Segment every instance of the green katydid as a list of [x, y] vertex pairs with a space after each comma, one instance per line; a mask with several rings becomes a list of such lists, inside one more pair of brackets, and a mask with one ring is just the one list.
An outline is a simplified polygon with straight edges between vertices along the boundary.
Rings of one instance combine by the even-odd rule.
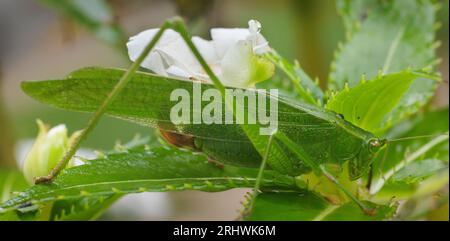
[[[94, 127], [100, 118], [105, 112], [111, 115], [154, 126], [161, 129], [164, 138], [174, 145], [191, 148], [206, 154], [218, 162], [227, 162], [255, 167], [261, 165], [261, 171], [265, 168], [265, 162], [273, 169], [282, 173], [294, 176], [313, 171], [319, 174], [323, 174], [338, 185], [350, 198], [359, 204], [361, 208], [368, 211], [361, 202], [343, 187], [324, 168], [324, 164], [336, 164], [341, 165], [348, 160], [350, 164], [350, 175], [352, 179], [356, 179], [367, 172], [373, 158], [385, 144], [385, 140], [381, 140], [372, 134], [359, 128], [344, 120], [339, 114], [306, 104], [289, 101], [282, 98], [278, 98], [280, 117], [278, 131], [271, 136], [261, 136], [258, 132], [259, 125], [203, 125], [199, 126], [191, 125], [174, 125], [168, 122], [167, 110], [171, 108], [162, 109], [168, 101], [167, 94], [175, 88], [185, 87], [187, 89], [192, 88], [192, 82], [180, 80], [163, 78], [150, 74], [136, 72], [140, 65], [166, 29], [172, 29], [180, 34], [214, 84], [215, 85], [202, 84], [206, 88], [218, 88], [223, 98], [225, 94], [225, 87], [210, 68], [192, 42], [181, 19], [176, 18], [165, 22], [156, 35], [148, 44], [139, 57], [126, 72], [119, 70], [86, 69], [73, 73], [68, 81], [78, 80], [75, 85], [85, 86], [91, 79], [85, 77], [88, 72], [100, 74], [104, 71], [107, 76], [102, 83], [105, 88], [113, 91], [108, 92], [105, 100], [95, 99], [87, 100], [84, 106], [59, 106], [69, 109], [95, 112], [91, 120], [65, 156], [51, 172], [48, 176], [36, 179], [36, 183], [51, 181], [65, 166], [72, 157], [81, 142]], [[121, 106], [120, 99], [125, 98], [121, 95], [121, 91], [130, 91], [128, 84], [137, 85], [144, 83], [150, 86], [161, 85], [160, 89], [146, 89], [161, 97], [162, 102], [154, 101], [152, 110], [145, 102], [132, 107], [143, 115], [141, 117], [122, 111], [131, 106]], [[228, 139], [222, 137], [224, 133], [234, 138]], [[276, 98], [267, 94], [266, 99]], [[224, 101], [226, 106], [230, 107], [230, 103]]]

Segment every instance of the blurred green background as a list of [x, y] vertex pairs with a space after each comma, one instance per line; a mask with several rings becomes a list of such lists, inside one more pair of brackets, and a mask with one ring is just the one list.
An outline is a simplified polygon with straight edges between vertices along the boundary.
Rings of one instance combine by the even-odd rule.
[[[97, 31], [96, 26], [74, 21], [63, 9], [54, 6], [54, 0], [0, 0], [0, 165], [4, 167], [14, 167], [25, 151], [19, 149], [24, 140], [36, 137], [37, 131], [35, 119], [39, 118], [52, 125], [65, 123], [71, 132], [83, 128], [89, 115], [58, 110], [35, 102], [20, 91], [20, 82], [24, 80], [37, 80], [62, 78], [75, 69], [87, 66], [127, 67], [130, 63], [124, 52], [126, 38], [148, 28], [158, 27], [165, 19], [177, 15], [183, 16], [188, 23], [191, 33], [209, 39], [209, 27], [247, 27], [248, 19], [257, 19], [263, 24], [262, 32], [272, 47], [288, 59], [298, 59], [300, 63], [311, 76], [319, 78], [322, 85], [326, 81], [334, 50], [338, 43], [345, 40], [343, 24], [336, 11], [335, 1], [327, 0], [279, 0], [275, 1], [201, 0], [117, 0], [106, 1], [111, 7], [105, 13], [103, 8], [90, 7], [93, 16], [121, 26], [123, 30], [120, 41], [111, 41], [104, 29]], [[166, 206], [161, 210], [151, 210], [147, 212], [133, 212], [123, 199], [119, 207], [106, 214], [108, 219], [231, 219], [236, 216], [242, 196], [247, 190], [233, 190], [228, 192], [213, 194], [203, 194], [192, 192], [157, 194], [140, 201], [128, 201], [148, 206], [161, 207], [157, 202], [161, 202]], [[96, 129], [82, 145], [86, 147], [98, 149], [109, 149], [119, 140], [124, 142], [130, 139], [137, 133], [144, 135], [154, 132], [154, 130], [104, 116]], [[440, 67], [445, 82], [438, 88], [434, 104], [440, 106], [448, 105], [449, 42], [448, 35], [448, 1], [443, 1], [443, 9], [438, 13], [442, 26], [437, 37], [442, 43], [438, 53], [442, 60]], [[89, 1], [79, 0], [85, 4], [89, 5]]]

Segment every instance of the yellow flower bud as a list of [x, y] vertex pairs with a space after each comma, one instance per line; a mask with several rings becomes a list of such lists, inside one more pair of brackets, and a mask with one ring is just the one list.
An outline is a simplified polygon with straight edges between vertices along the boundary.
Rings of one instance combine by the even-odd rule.
[[[56, 126], [51, 129], [41, 121], [37, 120], [39, 131], [37, 138], [26, 158], [24, 163], [23, 170], [24, 175], [28, 181], [28, 182], [33, 183], [33, 179], [36, 177], [48, 175], [53, 167], [60, 161], [65, 153], [68, 149], [71, 141], [80, 132], [75, 132], [72, 137], [68, 138], [66, 126], [62, 124]], [[72, 165], [70, 162], [68, 166]]]

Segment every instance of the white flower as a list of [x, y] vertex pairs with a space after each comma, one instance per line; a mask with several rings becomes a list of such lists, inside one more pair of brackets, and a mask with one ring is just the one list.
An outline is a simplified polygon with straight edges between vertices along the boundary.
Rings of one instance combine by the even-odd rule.
[[[24, 162], [23, 171], [24, 175], [29, 182], [33, 184], [33, 178], [36, 177], [48, 175], [51, 170], [62, 158], [72, 141], [80, 132], [76, 132], [69, 138], [67, 134], [67, 129], [65, 125], [59, 125], [49, 129], [41, 120], [36, 120], [39, 128], [39, 133], [33, 145]], [[72, 165], [70, 162], [68, 166]]]
[[[239, 28], [215, 28], [211, 29], [211, 34], [212, 40], [206, 40], [196, 36], [192, 37], [193, 42], [205, 59], [207, 63], [224, 85], [243, 88], [252, 87], [258, 82], [268, 79], [273, 75], [274, 70], [274, 66], [271, 62], [259, 56], [271, 50], [268, 43], [260, 33], [261, 25], [257, 20], [249, 20], [249, 29]], [[172, 30], [167, 30], [141, 65], [143, 67], [151, 70], [157, 74], [165, 76], [171, 76], [189, 79], [197, 79], [209, 82], [211, 81], [191, 51], [178, 33]], [[145, 47], [153, 38], [159, 29], [148, 29], [131, 38], [127, 44], [130, 60], [135, 61], [139, 56]]]

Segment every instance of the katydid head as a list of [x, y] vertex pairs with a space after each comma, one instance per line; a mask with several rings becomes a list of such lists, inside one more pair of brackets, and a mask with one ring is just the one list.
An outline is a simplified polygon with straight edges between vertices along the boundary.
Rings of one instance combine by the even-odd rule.
[[362, 147], [356, 157], [349, 162], [349, 172], [351, 180], [355, 180], [359, 178], [363, 175], [368, 172], [370, 166], [376, 154], [385, 146], [387, 141], [384, 139], [375, 138], [371, 138], [363, 143]]

